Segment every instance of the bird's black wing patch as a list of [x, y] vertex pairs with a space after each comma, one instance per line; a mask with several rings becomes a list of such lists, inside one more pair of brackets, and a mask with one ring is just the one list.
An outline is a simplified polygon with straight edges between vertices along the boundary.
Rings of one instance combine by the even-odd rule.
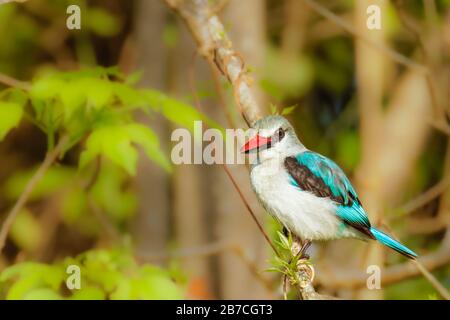
[[[302, 190], [311, 192], [318, 197], [326, 197], [331, 199], [339, 204], [344, 205], [344, 200], [342, 196], [335, 196], [332, 192], [330, 187], [326, 185], [322, 178], [315, 175], [310, 171], [308, 167], [299, 163], [295, 157], [286, 157], [284, 164], [288, 172]], [[345, 204], [350, 206], [353, 204], [351, 203]]]
[[[285, 159], [284, 166], [296, 184], [301, 190], [310, 192], [318, 197], [325, 197], [330, 199], [337, 203], [341, 208], [352, 209], [354, 203], [359, 208], [361, 205], [357, 197], [351, 192], [347, 190], [347, 197], [340, 195], [333, 194], [332, 190], [324, 181], [322, 177], [316, 175], [305, 165], [298, 162], [297, 158], [293, 157], [288, 157]], [[370, 229], [371, 226], [369, 220], [353, 219], [346, 219], [346, 217], [341, 217], [343, 222], [371, 238], [375, 239]], [[360, 218], [357, 214], [356, 217]]]

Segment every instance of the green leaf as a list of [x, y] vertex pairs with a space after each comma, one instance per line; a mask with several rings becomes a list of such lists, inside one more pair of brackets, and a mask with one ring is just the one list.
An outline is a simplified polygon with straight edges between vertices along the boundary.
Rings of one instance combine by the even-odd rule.
[[[73, 180], [76, 173], [72, 168], [71, 168], [61, 166], [49, 168], [33, 190], [30, 196], [30, 200], [35, 200], [52, 194], [69, 184], [69, 181]], [[3, 188], [5, 194], [8, 199], [17, 199], [23, 191], [28, 182], [34, 174], [37, 169], [33, 168], [34, 169], [19, 172], [15, 174], [6, 181]]]
[[87, 98], [86, 95], [86, 89], [81, 81], [74, 81], [73, 83], [65, 85], [61, 87], [60, 94], [61, 100], [64, 106], [64, 120], [66, 124], [69, 121], [73, 114], [85, 104]]
[[27, 292], [31, 291], [31, 290], [40, 287], [41, 283], [40, 275], [36, 273], [32, 273], [29, 276], [21, 278], [12, 284], [6, 296], [6, 300], [16, 300], [23, 299]]
[[100, 289], [96, 287], [90, 286], [86, 287], [82, 287], [82, 288], [78, 290], [74, 290], [72, 296], [69, 298], [72, 300], [103, 300], [107, 297], [106, 296], [105, 292]]
[[285, 116], [291, 114], [297, 107], [297, 105], [294, 105], [289, 107], [283, 108], [283, 109], [281, 113], [281, 115]]
[[6, 298], [14, 300], [19, 299], [23, 299], [28, 292], [34, 289], [48, 287], [52, 289], [57, 290], [64, 279], [65, 274], [59, 265], [49, 265], [38, 263], [26, 262], [12, 266], [4, 270], [0, 275], [0, 280], [1, 282], [15, 278], [17, 279], [13, 282], [8, 291]]
[[130, 74], [126, 77], [125, 82], [128, 85], [135, 85], [139, 82], [142, 77], [143, 72], [141, 71], [136, 71]]
[[54, 75], [49, 75], [51, 76], [46, 76], [38, 79], [33, 82], [31, 87], [30, 94], [32, 100], [48, 100], [57, 97], [60, 93], [65, 84], [63, 80], [59, 78]]
[[[136, 195], [132, 190], [124, 189], [123, 186], [129, 177], [122, 170], [109, 162], [105, 161], [102, 164], [100, 172], [98, 176], [97, 183], [92, 187], [92, 192], [95, 202], [104, 209], [104, 210], [115, 222], [119, 224], [130, 218], [136, 211], [138, 200]], [[85, 216], [82, 220], [86, 220]]]
[[0, 273], [0, 282], [4, 291], [5, 289], [7, 299], [63, 299], [59, 291], [62, 287], [67, 277], [65, 271], [68, 265], [77, 265], [81, 268], [82, 280], [81, 290], [71, 290], [71, 296], [67, 299], [76, 300], [112, 299], [184, 299], [184, 289], [172, 280], [171, 273], [164, 269], [147, 264], [139, 266], [130, 252], [121, 250], [91, 250], [83, 253], [74, 258], [69, 257], [60, 262], [55, 262], [51, 265], [30, 262], [20, 263], [6, 269]]
[[0, 141], [3, 140], [7, 133], [12, 129], [18, 125], [21, 119], [23, 114], [23, 110], [22, 106], [18, 103], [12, 102], [8, 102], [0, 101]]
[[97, 156], [102, 155], [106, 157], [114, 163], [125, 169], [131, 175], [135, 175], [138, 155], [136, 150], [132, 144], [134, 143], [142, 146], [148, 157], [167, 170], [171, 170], [170, 162], [166, 158], [160, 149], [158, 139], [155, 133], [149, 128], [140, 124], [133, 123], [126, 125], [107, 126], [96, 129], [89, 137], [86, 143], [86, 150], [81, 154], [80, 161], [80, 167], [83, 168]]
[[141, 107], [149, 105], [147, 94], [145, 90], [137, 90], [133, 88], [126, 84], [120, 83], [114, 83], [114, 92], [122, 104], [129, 107], [135, 106], [139, 106]]
[[167, 171], [171, 172], [171, 164], [161, 150], [159, 146], [159, 142], [157, 136], [150, 128], [140, 124], [131, 124], [125, 127], [125, 129], [128, 133], [131, 140], [132, 141], [142, 146], [147, 156]]
[[288, 239], [282, 232], [278, 231], [277, 233], [278, 233], [279, 238], [281, 242], [281, 244], [284, 249], [288, 249], [290, 248], [290, 244]]
[[92, 106], [97, 109], [105, 106], [109, 102], [113, 95], [113, 87], [112, 83], [106, 80], [94, 78], [88, 78], [82, 80], [82, 88], [86, 90], [86, 94], [88, 102], [88, 105]]
[[194, 121], [204, 121], [209, 128], [214, 128], [219, 129], [223, 134], [224, 129], [218, 124], [207, 117], [188, 104], [185, 103], [167, 96], [160, 92], [155, 90], [145, 90], [146, 97], [149, 104], [161, 112], [167, 119], [188, 129], [193, 133], [194, 127]]
[[80, 160], [80, 168], [84, 167], [96, 157], [100, 155], [104, 156], [127, 171], [131, 175], [135, 175], [138, 155], [136, 150], [132, 145], [127, 132], [122, 126], [108, 126], [99, 128], [92, 132], [86, 143], [86, 150], [81, 153]]
[[3, 282], [8, 280], [14, 277], [19, 276], [23, 273], [25, 273], [31, 266], [31, 268], [37, 265], [38, 265], [38, 263], [30, 262], [23, 262], [25, 263], [16, 264], [9, 267], [3, 270], [0, 274], [0, 282]]
[[24, 209], [18, 214], [11, 227], [10, 234], [11, 239], [13, 240], [18, 247], [28, 251], [32, 251], [39, 247], [43, 238], [43, 231], [41, 228], [41, 226], [35, 217], [28, 210]]
[[269, 107], [270, 107], [270, 114], [272, 115], [276, 115], [280, 112], [279, 111], [276, 105], [271, 103]]
[[113, 299], [119, 299], [123, 298], [132, 299], [182, 299], [184, 295], [179, 286], [172, 281], [169, 274], [166, 270], [150, 265], [146, 265], [141, 268], [138, 276], [133, 277], [127, 281], [121, 281], [116, 291], [112, 296]]
[[85, 23], [89, 29], [100, 36], [109, 37], [116, 35], [120, 30], [121, 26], [119, 20], [113, 15], [107, 11], [103, 9], [97, 8], [88, 8], [90, 9], [85, 11]]
[[283, 269], [276, 267], [272, 267], [265, 269], [266, 272], [270, 272], [283, 273], [284, 271]]
[[30, 291], [23, 296], [24, 301], [25, 300], [61, 300], [63, 299], [61, 295], [54, 291], [54, 290], [46, 288], [38, 288], [40, 289], [35, 289]]
[[132, 296], [132, 290], [130, 281], [127, 279], [122, 279], [118, 281], [118, 285], [110, 295], [111, 300], [129, 300], [133, 299]]

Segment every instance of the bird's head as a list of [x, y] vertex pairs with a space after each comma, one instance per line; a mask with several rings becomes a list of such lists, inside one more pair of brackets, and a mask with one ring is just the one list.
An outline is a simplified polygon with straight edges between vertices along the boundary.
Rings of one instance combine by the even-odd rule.
[[241, 148], [241, 152], [248, 153], [258, 152], [258, 156], [261, 161], [276, 157], [283, 159], [288, 156], [294, 155], [305, 150], [305, 148], [297, 137], [293, 128], [285, 117], [278, 115], [271, 115], [257, 121], [253, 126], [253, 130], [257, 133]]

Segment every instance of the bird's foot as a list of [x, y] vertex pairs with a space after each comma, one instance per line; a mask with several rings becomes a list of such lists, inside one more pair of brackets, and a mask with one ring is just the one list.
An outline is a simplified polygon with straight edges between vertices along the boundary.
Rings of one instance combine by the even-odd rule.
[[297, 254], [298, 259], [297, 264], [297, 270], [299, 278], [299, 283], [300, 287], [304, 288], [314, 280], [315, 275], [315, 271], [313, 266], [309, 262], [310, 257], [307, 251], [312, 244], [312, 240], [305, 239], [301, 245], [300, 249]]
[[310, 258], [309, 254], [307, 252], [312, 243], [310, 240], [306, 239], [303, 243], [298, 253], [300, 259], [302, 259], [309, 260]]
[[294, 245], [292, 249], [292, 254], [300, 259], [305, 260], [309, 260], [310, 256], [307, 252], [312, 243], [310, 240], [306, 239], [303, 241], [297, 237], [295, 237], [294, 240]]

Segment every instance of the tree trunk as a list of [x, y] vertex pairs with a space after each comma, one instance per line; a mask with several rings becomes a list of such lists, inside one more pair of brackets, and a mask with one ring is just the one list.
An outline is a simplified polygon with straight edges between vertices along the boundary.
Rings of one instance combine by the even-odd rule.
[[[169, 177], [165, 171], [150, 161], [145, 156], [141, 156], [138, 166], [137, 181], [137, 193], [140, 200], [138, 213], [133, 224], [133, 233], [138, 251], [149, 252], [159, 252], [165, 250], [169, 237], [169, 216], [170, 210], [169, 187]], [[137, 3], [135, 23], [135, 39], [138, 53], [137, 62], [137, 69], [143, 71], [141, 86], [162, 89], [167, 88], [166, 81], [167, 64], [166, 55], [166, 49], [162, 37], [168, 11], [165, 5], [159, 1], [151, 1], [141, 0]], [[158, 115], [151, 122], [142, 115], [138, 115], [139, 119], [151, 127], [159, 136], [162, 148], [167, 149], [168, 126], [166, 121]]]

